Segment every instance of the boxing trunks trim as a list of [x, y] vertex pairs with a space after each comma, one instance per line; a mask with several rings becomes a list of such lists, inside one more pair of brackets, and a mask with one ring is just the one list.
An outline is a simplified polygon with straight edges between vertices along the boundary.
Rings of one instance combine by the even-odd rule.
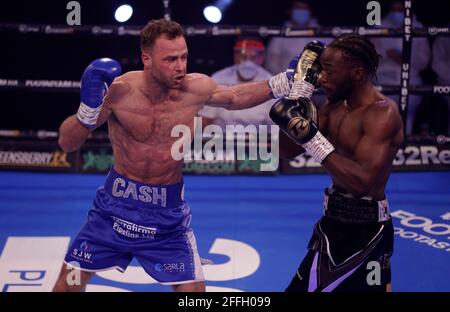
[[189, 205], [184, 199], [184, 186], [183, 182], [168, 185], [145, 184], [128, 178], [111, 169], [107, 177], [104, 185], [98, 188], [92, 207], [89, 211], [86, 222], [71, 243], [64, 261], [72, 266], [88, 272], [95, 272], [115, 268], [123, 273], [134, 257], [138, 261], [146, 272], [157, 281], [162, 284], [181, 284], [196, 281], [204, 281], [201, 259], [197, 247], [195, 236], [190, 226], [191, 220], [191, 211]]
[[325, 190], [323, 206], [324, 210], [323, 211], [324, 216], [347, 223], [358, 224], [363, 224], [384, 222], [390, 220], [389, 209], [389, 205], [387, 199], [376, 201], [369, 197], [355, 198], [350, 193], [341, 193], [331, 186]]
[[[323, 238], [325, 239], [325, 243], [326, 253], [328, 256], [333, 266], [338, 267], [345, 265], [346, 263], [350, 261], [354, 258], [359, 257], [362, 253], [366, 253], [368, 254], [378, 242], [380, 238], [380, 234], [382, 233], [384, 229], [384, 225], [381, 225], [380, 229], [379, 230], [376, 234], [367, 244], [364, 248], [356, 252], [346, 259], [340, 263], [336, 263], [334, 259], [333, 258], [330, 248], [330, 243], [327, 236], [322, 229], [322, 228], [319, 222], [318, 225], [318, 231], [322, 237]], [[322, 248], [317, 249], [319, 250], [323, 250], [323, 245]]]
[[[384, 291], [386, 286], [390, 281], [390, 266], [389, 259], [392, 254], [393, 229], [391, 221], [377, 224], [376, 231], [370, 234], [353, 230], [346, 230], [347, 226], [338, 221], [333, 221], [324, 216], [316, 225], [308, 247], [308, 252], [297, 271], [286, 291], [329, 292], [340, 291], [360, 291], [377, 292]], [[369, 271], [367, 266], [370, 261], [376, 261], [380, 266], [380, 283], [373, 285], [368, 283], [367, 279]], [[363, 245], [352, 241], [352, 237], [361, 237], [369, 239]], [[354, 247], [343, 252], [348, 243]], [[343, 233], [344, 237], [336, 239], [332, 236], [339, 235]], [[360, 242], [366, 240], [363, 238]]]
[[[369, 197], [361, 198], [354, 198], [351, 194], [347, 194], [331, 187], [325, 190], [324, 209], [324, 214], [314, 228], [313, 234], [308, 245], [308, 251], [286, 291], [307, 291], [311, 292], [348, 291], [366, 291], [375, 292], [384, 291], [386, 285], [391, 281], [390, 260], [393, 250], [393, 227], [392, 220], [389, 214], [387, 200], [376, 201]], [[380, 267], [380, 282], [376, 284], [367, 283], [368, 270], [367, 265], [373, 261], [377, 262]]]
[[385, 225], [381, 225], [379, 230], [365, 247], [354, 253], [349, 257], [340, 263], [336, 263], [332, 256], [330, 249], [330, 243], [327, 236], [318, 222], [316, 229], [319, 239], [312, 247], [312, 252], [314, 252], [314, 258], [309, 275], [308, 292], [320, 291], [321, 292], [329, 292], [333, 291], [363, 265], [368, 261], [375, 249], [379, 246], [380, 242], [383, 238], [383, 233], [385, 229]]

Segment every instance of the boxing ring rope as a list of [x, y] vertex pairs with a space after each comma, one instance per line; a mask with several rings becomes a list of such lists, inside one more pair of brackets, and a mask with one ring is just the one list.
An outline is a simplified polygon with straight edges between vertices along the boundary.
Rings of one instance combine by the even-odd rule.
[[[262, 25], [257, 26], [251, 25], [183, 25], [186, 37], [203, 36], [231, 36], [250, 35], [265, 37], [300, 37], [304, 38], [329, 37], [337, 37], [344, 34], [356, 34], [369, 37], [401, 37], [405, 34], [402, 28], [397, 28], [354, 26], [325, 27], [300, 28], [280, 26]], [[32, 33], [50, 35], [91, 35], [114, 36], [139, 36], [141, 28], [145, 25], [135, 26], [99, 25], [89, 25], [73, 26], [49, 24], [0, 23], [0, 32], [6, 32], [22, 34], [28, 34]], [[430, 27], [414, 28], [410, 29], [409, 35], [413, 37], [444, 36], [450, 36], [450, 27], [442, 27], [428, 26]]]
[[[322, 38], [335, 38], [345, 34], [356, 34], [369, 37], [402, 38], [407, 50], [402, 55], [402, 72], [398, 85], [387, 85], [375, 86], [383, 93], [389, 95], [400, 95], [402, 100], [400, 107], [403, 119], [406, 121], [409, 94], [450, 96], [450, 85], [410, 85], [409, 76], [409, 69], [411, 54], [411, 38], [420, 37], [450, 36], [450, 27], [433, 27], [413, 28], [409, 10], [405, 15], [404, 28], [393, 28], [353, 26], [309, 28], [299, 28], [265, 25], [252, 26], [248, 25], [183, 25], [186, 37], [208, 38], [214, 37], [258, 36], [264, 38], [277, 37]], [[399, 152], [394, 165], [397, 170], [448, 170], [450, 163], [449, 136], [439, 135], [416, 139], [412, 137]], [[76, 35], [86, 37], [102, 38], [115, 37], [139, 37], [143, 25], [134, 26], [94, 25], [73, 26], [48, 24], [0, 23], [0, 34], [5, 33], [22, 35], [65, 36]], [[56, 141], [59, 132], [46, 129], [37, 131], [31, 130], [0, 130], [0, 142], [4, 143], [6, 154], [13, 156], [23, 149], [25, 154], [30, 155], [44, 149], [57, 148]], [[76, 80], [18, 79], [11, 77], [0, 77], [0, 90], [16, 90], [32, 92], [52, 92], [79, 93], [80, 81]], [[107, 132], [98, 131], [91, 134], [89, 146], [75, 155], [67, 155], [71, 168], [46, 169], [63, 171], [84, 172], [84, 158], [91, 159], [93, 154], [100, 159], [105, 158], [104, 151], [108, 154]], [[288, 174], [322, 172], [320, 167], [314, 164], [308, 156], [303, 155], [295, 161], [283, 160], [277, 173]], [[228, 172], [228, 164], [219, 163], [210, 168], [211, 164], [202, 164], [193, 162], [186, 172], [197, 174], [218, 174], [219, 170], [222, 174], [242, 174], [241, 163], [237, 161], [232, 173]], [[163, 15], [166, 20], [171, 20], [170, 1], [163, 0]], [[36, 144], [36, 148], [28, 151], [28, 144]], [[411, 9], [410, 1], [405, 1], [405, 8]], [[244, 171], [248, 174], [248, 163]], [[88, 167], [88, 172], [95, 169]], [[323, 94], [319, 88], [317, 93]]]
[[[304, 38], [337, 37], [343, 34], [357, 34], [369, 37], [406, 37], [401, 29], [385, 28], [370, 28], [358, 26], [352, 27], [295, 28], [276, 26], [218, 25], [188, 25], [184, 27], [186, 37], [213, 36], [237, 36], [244, 35], [266, 37], [293, 37]], [[0, 24], [0, 32], [24, 34], [65, 35], [117, 36], [139, 36], [143, 26], [119, 26], [97, 25], [70, 27], [62, 25], [36, 24]], [[23, 80], [11, 78], [0, 77], [0, 89], [6, 89], [13, 88], [37, 90], [79, 92], [79, 81], [55, 80]], [[407, 80], [407, 88], [412, 94], [423, 95], [437, 94], [442, 95], [450, 95], [450, 85], [429, 85], [411, 86]], [[411, 29], [410, 33], [411, 37], [446, 36], [450, 36], [450, 27], [425, 27]], [[387, 94], [399, 94], [405, 82], [396, 86], [389, 85], [379, 86], [379, 90]], [[408, 68], [411, 51], [407, 52], [403, 54], [402, 63], [406, 63]]]
[[[183, 25], [186, 37], [213, 36], [248, 36], [273, 37], [306, 38], [337, 37], [344, 34], [357, 34], [362, 36], [387, 38], [398, 37], [403, 39], [403, 48], [401, 66], [401, 74], [399, 85], [382, 85], [377, 88], [382, 92], [389, 95], [400, 94], [400, 110], [405, 126], [407, 121], [408, 102], [409, 94], [424, 95], [450, 95], [450, 85], [426, 85], [414, 86], [410, 85], [411, 50], [412, 38], [417, 37], [442, 36], [450, 36], [450, 27], [432, 27], [414, 28], [412, 24], [412, 1], [404, 0], [404, 15], [403, 28], [367, 27], [362, 26], [344, 27], [298, 28], [280, 26], [262, 25], [257, 26], [241, 25]], [[23, 34], [63, 35], [108, 36], [139, 36], [143, 25], [139, 26], [86, 25], [82, 26], [76, 26], [41, 24], [34, 24], [0, 23], [0, 32]], [[58, 92], [79, 92], [79, 81], [53, 80], [41, 80], [19, 79], [0, 77], [0, 90], [9, 89], [15, 89], [35, 91]], [[165, 19], [171, 20], [170, 0], [163, 0], [163, 15]]]
[[[0, 90], [12, 89], [33, 91], [58, 92], [68, 92], [79, 93], [80, 81], [74, 80], [56, 80], [34, 79], [12, 79], [0, 77]], [[410, 86], [408, 91], [412, 94], [419, 95], [441, 95], [450, 96], [450, 85], [421, 85], [419, 86]], [[385, 94], [399, 94], [401, 90], [401, 86], [385, 85], [377, 85], [377, 89]], [[325, 94], [319, 88], [315, 94]]]

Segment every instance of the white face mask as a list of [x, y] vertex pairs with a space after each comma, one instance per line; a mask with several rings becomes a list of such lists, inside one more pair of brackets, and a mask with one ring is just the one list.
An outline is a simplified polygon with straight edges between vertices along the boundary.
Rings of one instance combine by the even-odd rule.
[[244, 81], [249, 81], [254, 79], [257, 73], [258, 67], [258, 65], [251, 61], [247, 60], [243, 62], [242, 62], [237, 65], [237, 69], [239, 77]]

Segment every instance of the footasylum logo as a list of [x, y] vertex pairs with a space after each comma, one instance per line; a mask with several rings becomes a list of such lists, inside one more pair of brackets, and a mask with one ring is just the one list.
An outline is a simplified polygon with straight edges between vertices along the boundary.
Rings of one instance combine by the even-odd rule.
[[427, 217], [417, 215], [407, 211], [401, 210], [397, 210], [391, 213], [391, 217], [400, 219], [400, 225], [394, 228], [394, 234], [404, 239], [409, 239], [415, 242], [448, 252], [450, 252], [450, 224], [442, 222], [438, 223]]

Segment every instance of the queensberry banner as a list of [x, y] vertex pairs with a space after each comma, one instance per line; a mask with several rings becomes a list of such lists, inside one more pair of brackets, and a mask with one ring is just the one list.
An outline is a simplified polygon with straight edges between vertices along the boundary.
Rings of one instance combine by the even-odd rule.
[[[109, 142], [88, 142], [78, 151], [71, 153], [66, 153], [59, 148], [56, 140], [31, 140], [1, 139], [0, 144], [0, 169], [36, 171], [52, 171], [90, 173], [107, 173], [114, 162], [111, 146]], [[291, 160], [279, 159], [273, 155], [262, 157], [257, 153], [253, 153], [248, 144], [241, 149], [237, 148], [229, 155], [221, 159], [206, 157], [196, 157], [194, 150], [191, 157], [185, 157], [183, 168], [183, 174], [202, 175], [263, 175], [320, 173], [325, 172], [324, 168], [307, 153], [301, 155]], [[393, 171], [423, 171], [434, 170], [441, 171], [450, 170], [450, 143], [431, 145], [408, 145], [399, 149], [393, 162]]]
[[48, 171], [72, 172], [77, 170], [77, 153], [67, 153], [61, 150], [55, 142], [53, 144], [48, 142], [44, 144], [41, 142], [26, 141], [18, 143], [11, 141], [0, 141], [0, 169], [27, 170]]

